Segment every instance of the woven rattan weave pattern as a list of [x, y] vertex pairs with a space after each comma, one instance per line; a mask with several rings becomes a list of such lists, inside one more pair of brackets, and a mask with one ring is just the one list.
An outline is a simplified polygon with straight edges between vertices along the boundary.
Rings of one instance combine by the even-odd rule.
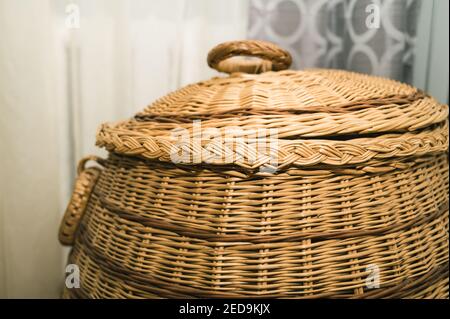
[[417, 159], [411, 163], [403, 163], [408, 169], [399, 169], [383, 174], [352, 175], [323, 170], [289, 170], [269, 177], [253, 178], [225, 177], [207, 169], [192, 171], [169, 164], [151, 163], [114, 155], [108, 161], [95, 190], [103, 206], [121, 216], [144, 223], [149, 220], [162, 225], [177, 227], [185, 234], [196, 237], [202, 234], [216, 240], [226, 240], [229, 236], [235, 241], [261, 237], [264, 242], [275, 240], [280, 241], [323, 236], [327, 234], [345, 234], [350, 228], [352, 232], [362, 231], [380, 231], [398, 224], [404, 224], [426, 216], [446, 200], [448, 187], [448, 162], [445, 154], [437, 157]]
[[[99, 166], [85, 168], [86, 160], [81, 162], [75, 193], [61, 226], [60, 241], [65, 244], [74, 244], [68, 261], [80, 267], [81, 289], [65, 289], [64, 298], [320, 298], [448, 298], [448, 107], [413, 87], [390, 80], [338, 70], [289, 71], [290, 54], [272, 44], [259, 41], [242, 41], [218, 45], [208, 56], [209, 65], [230, 75], [190, 85], [160, 99], [130, 120], [100, 126], [96, 143], [111, 152], [106, 160], [88, 157], [97, 161]], [[231, 127], [237, 127], [242, 137], [263, 131], [257, 137], [271, 147], [257, 148], [251, 139], [215, 139], [202, 133], [214, 128], [221, 135]], [[192, 140], [180, 144], [172, 133], [182, 129], [192, 137], [200, 137], [197, 145]], [[379, 276], [379, 287], [368, 286], [367, 278], [374, 270]], [[173, 157], [179, 150], [188, 151], [189, 155], [184, 161], [174, 162]], [[240, 61], [236, 55], [248, 55], [261, 59]], [[226, 153], [234, 156], [203, 157], [212, 153], [222, 155]], [[275, 170], [268, 172], [260, 169], [269, 166]]]
[[[441, 124], [419, 132], [398, 134], [387, 134], [372, 138], [360, 138], [345, 141], [337, 140], [278, 140], [277, 158], [278, 168], [282, 168], [290, 165], [307, 166], [322, 164], [336, 165], [340, 166], [348, 164], [360, 164], [373, 159], [383, 159], [393, 157], [402, 157], [442, 152], [448, 150], [448, 121]], [[104, 125], [100, 130], [97, 137], [97, 145], [106, 147], [108, 151], [131, 155], [139, 155], [146, 158], [169, 162], [176, 146], [174, 141], [169, 139], [149, 136], [135, 132], [124, 132], [116, 127], [109, 129]], [[233, 151], [239, 146], [241, 151], [234, 156], [213, 158], [208, 163], [221, 165], [226, 164], [233, 164], [250, 169], [255, 169], [271, 163], [270, 149], [257, 150], [258, 144], [245, 143], [243, 144], [234, 144], [230, 147]], [[206, 147], [195, 148], [196, 144], [189, 144], [184, 147], [189, 149], [190, 157], [187, 163], [198, 164], [192, 158], [201, 157], [205, 151], [216, 149], [230, 149], [225, 144], [226, 140], [221, 139], [211, 142], [207, 141]], [[251, 154], [252, 158], [246, 156], [241, 154]], [[204, 145], [203, 140], [199, 144]]]

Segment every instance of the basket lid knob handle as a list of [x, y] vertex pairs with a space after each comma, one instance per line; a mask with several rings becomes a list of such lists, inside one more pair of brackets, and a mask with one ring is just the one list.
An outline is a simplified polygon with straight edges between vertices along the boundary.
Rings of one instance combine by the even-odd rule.
[[242, 72], [254, 74], [270, 71], [278, 71], [288, 69], [292, 62], [292, 58], [289, 52], [270, 42], [258, 40], [246, 40], [242, 41], [237, 41], [225, 42], [214, 47], [209, 53], [207, 59], [208, 65], [220, 72], [230, 73], [237, 72]]

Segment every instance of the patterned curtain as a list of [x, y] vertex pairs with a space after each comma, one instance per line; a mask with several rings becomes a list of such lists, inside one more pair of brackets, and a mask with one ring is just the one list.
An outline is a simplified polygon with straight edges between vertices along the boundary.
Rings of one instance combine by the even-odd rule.
[[418, 12], [420, 8], [420, 0], [263, 0], [250, 0], [248, 37], [252, 39], [259, 39], [271, 41], [289, 50], [293, 56], [293, 68], [298, 69], [315, 67], [336, 68], [377, 75], [411, 83]]

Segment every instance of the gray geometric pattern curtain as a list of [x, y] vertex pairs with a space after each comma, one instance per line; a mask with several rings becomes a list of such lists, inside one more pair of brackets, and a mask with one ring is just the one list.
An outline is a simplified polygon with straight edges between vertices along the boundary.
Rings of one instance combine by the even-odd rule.
[[[411, 83], [418, 12], [420, 8], [420, 0], [278, 0], [251, 0], [249, 21], [248, 38], [266, 40], [276, 43], [289, 50], [293, 56], [294, 62], [292, 68], [299, 69], [316, 67], [344, 69], [364, 73], [387, 77], [405, 82]], [[378, 13], [379, 20], [375, 20]]]

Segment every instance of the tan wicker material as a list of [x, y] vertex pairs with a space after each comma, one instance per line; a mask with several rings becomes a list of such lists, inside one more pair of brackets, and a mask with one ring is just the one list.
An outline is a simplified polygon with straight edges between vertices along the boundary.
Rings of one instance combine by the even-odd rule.
[[[383, 159], [393, 157], [404, 157], [414, 155], [424, 155], [430, 153], [445, 152], [448, 148], [448, 121], [442, 124], [416, 133], [387, 134], [371, 138], [356, 138], [352, 140], [278, 140], [278, 146], [277, 157], [280, 168], [292, 165], [299, 166], [308, 166], [320, 164], [325, 164], [342, 166], [348, 164], [360, 164], [373, 159]], [[97, 137], [97, 145], [106, 147], [110, 151], [130, 155], [139, 155], [146, 158], [164, 161], [170, 161], [173, 150], [177, 142], [162, 138], [142, 135], [127, 132], [123, 134], [121, 130], [115, 127], [108, 129], [105, 124], [100, 130]], [[258, 151], [255, 144], [243, 144], [242, 149], [243, 154], [251, 154], [254, 159], [249, 156], [230, 156], [230, 160], [223, 158], [214, 159], [207, 164], [221, 165], [233, 164], [250, 169], [256, 169], [271, 162], [269, 150]], [[187, 145], [192, 155], [184, 164], [199, 164], [192, 159], [201, 156], [207, 149], [225, 149], [225, 140], [209, 143], [205, 147], [195, 148], [195, 145]], [[230, 148], [236, 148], [235, 144]]]
[[88, 160], [99, 160], [95, 156], [89, 156], [80, 161], [77, 172], [78, 172], [78, 177], [74, 186], [73, 193], [60, 226], [59, 233], [59, 241], [65, 245], [73, 245], [75, 236], [80, 220], [84, 213], [90, 196], [101, 171], [98, 167], [84, 168]]
[[[286, 51], [269, 42], [248, 40], [244, 42], [229, 42], [218, 45], [209, 52], [207, 60], [209, 66], [216, 69], [221, 72], [231, 73], [245, 70], [246, 73], [260, 73], [272, 70], [278, 71], [288, 69], [292, 62], [291, 55]], [[242, 60], [236, 62], [231, 58], [239, 57], [242, 56], [258, 57], [258, 59], [247, 61], [244, 64]]]
[[[208, 65], [231, 75], [187, 86], [157, 101], [132, 119], [114, 124], [102, 124], [97, 135], [97, 144], [111, 152], [107, 160], [96, 159], [102, 168], [94, 167], [81, 169], [72, 200], [61, 228], [60, 240], [67, 245], [75, 242], [68, 262], [79, 265], [81, 273], [81, 289], [65, 289], [64, 298], [395, 298], [448, 298], [448, 107], [410, 86], [390, 80], [336, 70], [282, 71], [292, 63], [289, 53], [266, 42], [245, 41], [221, 44], [208, 55]], [[224, 135], [229, 127], [238, 127], [241, 139], [215, 139], [204, 133], [211, 128]], [[180, 144], [173, 133], [183, 129], [193, 138]], [[370, 287], [368, 280], [375, 268], [379, 277], [379, 287]], [[174, 164], [173, 155], [186, 150], [190, 156]], [[248, 55], [259, 59], [239, 60], [236, 55]], [[269, 147], [260, 148], [255, 141], [268, 143]]]

